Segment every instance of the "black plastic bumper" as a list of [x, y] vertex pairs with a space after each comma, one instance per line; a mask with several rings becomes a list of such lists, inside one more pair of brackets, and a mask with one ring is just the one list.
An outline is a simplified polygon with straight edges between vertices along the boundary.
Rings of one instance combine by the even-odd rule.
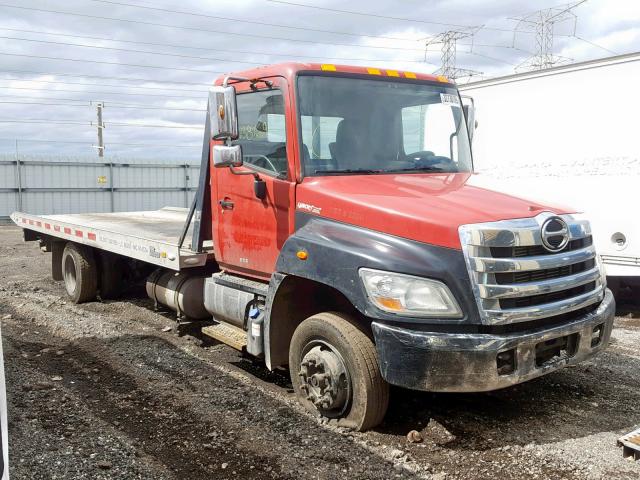
[[[495, 390], [526, 381], [540, 376], [568, 365], [579, 363], [593, 356], [608, 345], [614, 320], [615, 304], [612, 293], [607, 289], [604, 299], [596, 310], [568, 323], [548, 328], [501, 335], [491, 334], [435, 333], [404, 329], [376, 322], [372, 323], [382, 374], [389, 383], [412, 389], [445, 392], [471, 392]], [[549, 357], [548, 353], [561, 344], [563, 351], [558, 347], [558, 355]]]

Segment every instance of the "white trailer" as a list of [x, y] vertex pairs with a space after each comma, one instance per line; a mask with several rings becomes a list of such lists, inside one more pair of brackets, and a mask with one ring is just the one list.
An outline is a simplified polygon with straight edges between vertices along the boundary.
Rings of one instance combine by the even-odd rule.
[[461, 93], [473, 97], [479, 126], [475, 133], [473, 149], [475, 170], [480, 173], [477, 183], [536, 201], [568, 205], [584, 211], [592, 223], [595, 243], [605, 265], [611, 286], [640, 284], [640, 223], [637, 212], [638, 196], [637, 190], [640, 185], [640, 142], [638, 136], [638, 109], [640, 105], [640, 90], [632, 86], [640, 83], [640, 53], [630, 54], [475, 82], [460, 87]]

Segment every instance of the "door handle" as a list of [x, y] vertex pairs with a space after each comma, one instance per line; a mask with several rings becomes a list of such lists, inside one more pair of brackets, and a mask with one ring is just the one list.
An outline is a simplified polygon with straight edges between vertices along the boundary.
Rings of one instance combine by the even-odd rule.
[[234, 202], [230, 200], [224, 199], [220, 200], [219, 201], [219, 205], [220, 205], [222, 209], [232, 210], [234, 207]]

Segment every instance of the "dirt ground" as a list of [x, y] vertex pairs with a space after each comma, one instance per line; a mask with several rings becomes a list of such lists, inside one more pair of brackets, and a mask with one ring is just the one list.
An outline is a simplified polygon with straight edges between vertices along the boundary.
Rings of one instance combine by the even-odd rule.
[[[36, 243], [23, 243], [19, 229], [0, 226], [0, 302], [9, 406], [10, 466], [11, 479], [193, 479], [232, 478], [383, 479], [398, 478], [465, 479], [639, 479], [640, 463], [623, 459], [615, 439], [640, 425], [640, 319], [636, 308], [621, 306], [610, 349], [592, 361], [519, 386], [487, 394], [432, 394], [393, 389], [390, 408], [383, 425], [371, 432], [354, 434], [321, 424], [296, 404], [286, 373], [269, 371], [226, 346], [202, 338], [196, 328], [178, 337], [171, 314], [153, 311], [151, 302], [139, 293], [119, 301], [73, 305], [67, 301], [62, 284], [51, 281], [49, 270], [50, 255], [40, 252]], [[407, 443], [406, 434], [414, 429], [424, 432], [423, 443]]]

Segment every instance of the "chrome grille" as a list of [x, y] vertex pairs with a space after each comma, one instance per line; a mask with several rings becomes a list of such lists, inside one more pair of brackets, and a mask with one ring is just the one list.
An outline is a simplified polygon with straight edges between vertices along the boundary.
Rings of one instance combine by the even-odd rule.
[[509, 220], [497, 222], [460, 226], [459, 232], [464, 254], [482, 321], [486, 324], [507, 324], [545, 318], [578, 310], [601, 301], [604, 296], [604, 288], [588, 222], [569, 215], [558, 216], [567, 224], [569, 240], [565, 248], [558, 252], [549, 252], [543, 244], [541, 230], [543, 223], [555, 215], [545, 211], [534, 218]]

